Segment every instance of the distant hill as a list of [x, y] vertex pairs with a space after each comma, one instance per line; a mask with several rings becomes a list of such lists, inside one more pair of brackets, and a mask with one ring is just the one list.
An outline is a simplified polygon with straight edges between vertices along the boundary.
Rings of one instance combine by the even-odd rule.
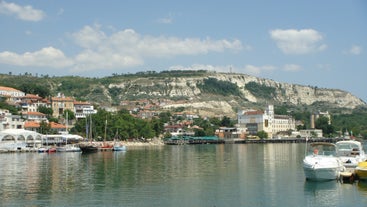
[[235, 116], [238, 109], [243, 108], [263, 108], [266, 104], [285, 105], [291, 108], [306, 108], [310, 110], [349, 110], [367, 106], [364, 101], [348, 92], [338, 89], [330, 89], [286, 83], [282, 83], [271, 80], [243, 74], [231, 73], [220, 73], [205, 71], [166, 71], [160, 72], [148, 71], [134, 74], [115, 75], [101, 78], [93, 78], [70, 76], [58, 77], [23, 75], [0, 75], [0, 85], [13, 87], [22, 90], [34, 90], [28, 92], [37, 92], [54, 96], [58, 93], [63, 93], [67, 96], [73, 96], [77, 99], [89, 101], [105, 107], [118, 106], [123, 100], [158, 99], [165, 103], [164, 108], [183, 107], [197, 113], [210, 116], [219, 115]]

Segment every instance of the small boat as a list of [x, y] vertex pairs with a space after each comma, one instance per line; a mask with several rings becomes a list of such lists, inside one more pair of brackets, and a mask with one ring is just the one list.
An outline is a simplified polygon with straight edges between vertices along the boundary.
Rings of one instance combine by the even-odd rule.
[[81, 148], [82, 153], [89, 153], [98, 152], [98, 147], [94, 145], [90, 144], [87, 144], [83, 145], [79, 145], [80, 150]]
[[68, 144], [66, 145], [61, 147], [57, 147], [56, 150], [58, 152], [80, 152], [81, 150], [82, 149], [78, 146], [73, 144]]
[[116, 144], [113, 146], [113, 151], [126, 151], [127, 149], [128, 148], [124, 145]]
[[56, 152], [56, 148], [52, 147], [50, 148], [49, 148], [45, 151], [48, 153], [52, 153]]
[[358, 163], [366, 160], [366, 155], [360, 142], [353, 140], [345, 140], [347, 141], [342, 141], [336, 142], [337, 152], [337, 157], [341, 160], [343, 165], [347, 168], [352, 168], [353, 170], [356, 166], [357, 168]]
[[98, 147], [100, 149], [98, 150], [105, 151], [110, 151], [114, 148], [113, 147], [112, 145], [108, 145], [104, 143], [105, 144], [101, 144], [103, 145]]
[[339, 178], [341, 172], [345, 169], [340, 160], [336, 155], [336, 145], [332, 143], [320, 142], [311, 143], [310, 151], [305, 157], [303, 161], [303, 167], [306, 179], [306, 180], [325, 181], [331, 180], [335, 180]]
[[358, 163], [357, 167], [355, 169], [355, 173], [358, 179], [363, 180], [367, 180], [367, 160], [365, 160], [365, 161]]
[[43, 147], [39, 147], [41, 148], [37, 148], [39, 149], [37, 150], [39, 153], [43, 153], [47, 151], [47, 148]]

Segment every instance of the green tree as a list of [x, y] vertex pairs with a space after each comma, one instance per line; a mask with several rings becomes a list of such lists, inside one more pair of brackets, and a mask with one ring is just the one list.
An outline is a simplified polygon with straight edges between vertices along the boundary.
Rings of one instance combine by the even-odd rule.
[[43, 120], [40, 124], [40, 126], [38, 130], [39, 130], [39, 133], [44, 134], [52, 134], [52, 132], [50, 124], [44, 121]]
[[225, 116], [224, 116], [221, 121], [221, 126], [228, 127], [233, 127], [234, 125], [229, 117]]
[[265, 139], [268, 138], [268, 135], [265, 131], [261, 130], [262, 131], [258, 131], [256, 135], [261, 139]]
[[323, 116], [321, 117], [319, 117], [315, 122], [315, 126], [317, 129], [321, 129], [324, 135], [325, 136], [329, 137], [333, 135], [334, 131], [334, 127], [333, 126], [329, 124], [329, 119], [327, 117]]
[[69, 109], [66, 109], [65, 111], [64, 109], [63, 116], [65, 119], [68, 118], [68, 120], [72, 120], [75, 119], [75, 113]]
[[47, 117], [51, 117], [53, 113], [53, 111], [51, 107], [41, 106], [38, 107], [38, 112], [45, 114]]

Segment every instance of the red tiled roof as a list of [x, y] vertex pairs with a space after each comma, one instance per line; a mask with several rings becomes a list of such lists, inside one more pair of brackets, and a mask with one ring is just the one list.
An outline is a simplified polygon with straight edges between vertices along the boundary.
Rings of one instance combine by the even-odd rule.
[[0, 86], [0, 90], [5, 91], [15, 91], [20, 92], [20, 90], [14, 88], [2, 86]]
[[75, 101], [74, 100], [74, 105], [90, 105], [90, 103], [89, 102]]
[[51, 97], [52, 101], [74, 101], [74, 99], [70, 97], [52, 97], [52, 99]]
[[41, 125], [37, 122], [33, 121], [26, 121], [24, 125], [24, 128], [39, 128], [40, 126]]
[[50, 122], [50, 125], [52, 129], [64, 129], [65, 128], [66, 130], [66, 126], [65, 125], [54, 122]]

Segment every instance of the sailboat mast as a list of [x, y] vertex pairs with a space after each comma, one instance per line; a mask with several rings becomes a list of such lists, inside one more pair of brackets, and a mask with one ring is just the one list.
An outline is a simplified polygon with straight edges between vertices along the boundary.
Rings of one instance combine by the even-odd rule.
[[106, 141], [106, 137], [107, 125], [107, 117], [105, 121], [105, 125], [104, 138], [104, 143]]

